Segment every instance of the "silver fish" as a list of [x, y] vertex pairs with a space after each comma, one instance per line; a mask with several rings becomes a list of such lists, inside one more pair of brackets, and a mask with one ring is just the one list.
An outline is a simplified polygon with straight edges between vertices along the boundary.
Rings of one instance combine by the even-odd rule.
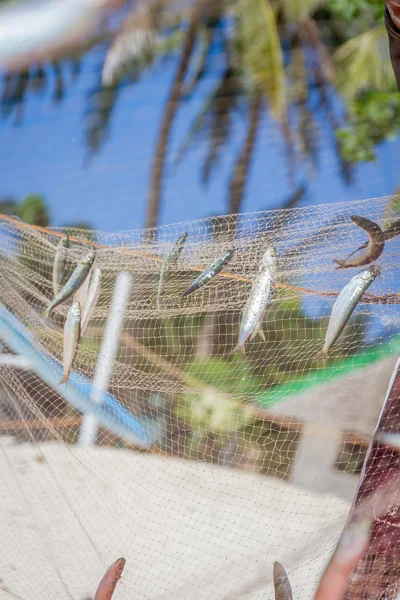
[[71, 276], [53, 300], [49, 304], [43, 314], [46, 318], [53, 309], [74, 294], [83, 283], [88, 275], [95, 258], [95, 253], [93, 250], [82, 259], [73, 272]]
[[350, 318], [356, 306], [364, 293], [370, 286], [381, 271], [381, 264], [375, 264], [354, 276], [346, 286], [340, 292], [333, 306], [331, 315], [323, 347], [316, 358], [322, 358], [324, 364], [326, 368], [328, 354], [330, 349], [339, 337]]
[[273, 578], [275, 593], [275, 600], [292, 600], [292, 589], [286, 572], [284, 568], [277, 560], [274, 564], [273, 574]]
[[258, 333], [265, 342], [265, 338], [261, 324], [264, 318], [267, 305], [270, 299], [271, 285], [276, 276], [276, 252], [273, 247], [269, 247], [266, 251], [260, 263], [258, 273], [254, 280], [246, 303], [243, 311], [238, 340], [238, 342], [233, 352], [239, 351], [244, 354], [244, 346], [248, 338], [253, 339]]
[[226, 265], [231, 259], [233, 255], [235, 250], [231, 249], [223, 256], [219, 258], [213, 263], [195, 279], [193, 283], [182, 293], [182, 297], [185, 297], [190, 294], [199, 289], [211, 281], [215, 276], [221, 272]]
[[63, 362], [64, 372], [59, 384], [63, 383], [67, 383], [70, 371], [77, 352], [81, 334], [81, 308], [79, 302], [74, 302], [69, 309], [64, 328], [64, 339]]
[[83, 334], [89, 323], [92, 316], [97, 303], [98, 299], [100, 295], [101, 287], [101, 271], [99, 268], [95, 268], [92, 274], [85, 304], [82, 317], [81, 334]]
[[160, 302], [163, 282], [164, 280], [165, 274], [168, 268], [177, 261], [182, 251], [188, 235], [185, 231], [175, 243], [171, 251], [165, 260], [164, 260], [161, 268], [156, 301], [157, 310], [161, 309], [160, 308]]
[[54, 296], [56, 296], [62, 287], [65, 275], [65, 269], [67, 258], [67, 254], [69, 246], [70, 246], [68, 234], [65, 234], [61, 239], [57, 246], [56, 252], [53, 265], [53, 288]]

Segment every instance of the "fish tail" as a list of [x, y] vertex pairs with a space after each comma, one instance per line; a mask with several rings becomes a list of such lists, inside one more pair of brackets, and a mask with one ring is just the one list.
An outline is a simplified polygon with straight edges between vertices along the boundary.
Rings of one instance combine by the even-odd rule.
[[327, 359], [328, 357], [326, 352], [323, 348], [322, 350], [318, 352], [318, 353], [312, 362], [316, 362], [321, 359], [323, 363], [325, 370], [327, 367]]
[[238, 344], [234, 347], [234, 348], [229, 354], [231, 355], [240, 352], [244, 358], [246, 358], [245, 347]]
[[264, 343], [266, 340], [264, 332], [261, 326], [259, 324], [253, 331], [250, 337], [250, 341], [252, 341], [258, 334]]
[[65, 372], [59, 382], [58, 385], [60, 385], [64, 383], [66, 383], [68, 382], [68, 378], [69, 376], [68, 372]]
[[335, 269], [337, 270], [346, 268], [346, 261], [344, 260], [335, 260], [332, 262], [334, 262], [338, 265], [340, 265]]

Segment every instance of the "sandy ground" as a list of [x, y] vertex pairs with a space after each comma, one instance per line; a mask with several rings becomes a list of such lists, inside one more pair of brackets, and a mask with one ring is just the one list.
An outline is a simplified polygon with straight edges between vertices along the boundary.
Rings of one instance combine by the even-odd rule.
[[321, 570], [339, 536], [348, 511], [346, 502], [333, 496], [313, 494], [280, 481], [205, 464], [136, 454], [128, 451], [112, 449], [84, 449], [51, 443], [39, 446], [17, 445], [13, 439], [2, 437], [0, 441], [0, 598], [11, 598], [6, 589], [26, 600], [84, 600], [91, 598], [108, 564], [120, 556], [127, 558], [124, 576], [115, 593], [115, 600], [158, 599], [215, 599], [273, 598], [271, 582], [273, 560], [281, 560], [290, 574], [295, 600], [310, 598]]

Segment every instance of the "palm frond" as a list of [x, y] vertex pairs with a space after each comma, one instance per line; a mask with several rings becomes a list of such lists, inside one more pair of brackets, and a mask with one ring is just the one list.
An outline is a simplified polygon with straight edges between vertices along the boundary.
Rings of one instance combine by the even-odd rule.
[[108, 136], [110, 119], [115, 106], [119, 89], [115, 86], [103, 87], [100, 82], [98, 86], [92, 93], [89, 98], [89, 102], [86, 117], [86, 143], [90, 154], [96, 153], [100, 148]]
[[129, 73], [136, 73], [153, 62], [156, 52], [156, 48], [158, 41], [158, 36], [154, 21], [151, 1], [147, 4], [135, 4], [123, 23], [112, 44], [107, 54], [102, 71], [102, 82], [104, 87], [116, 85], [123, 76]]
[[209, 149], [204, 162], [202, 173], [203, 182], [207, 183], [213, 170], [217, 163], [223, 148], [229, 142], [232, 123], [232, 112], [237, 106], [239, 95], [239, 89], [237, 80], [233, 71], [229, 68], [227, 68], [217, 88], [212, 106], [212, 112], [210, 116], [210, 140]]
[[309, 17], [322, 5], [327, 1], [325, 0], [282, 0], [284, 12], [285, 20], [289, 22], [297, 22], [305, 18]]
[[283, 119], [286, 112], [285, 77], [283, 58], [275, 15], [269, 0], [244, 0], [240, 5], [238, 17], [239, 34], [243, 51], [243, 65], [248, 72], [253, 84], [263, 91], [268, 99], [272, 115], [279, 121]]
[[210, 96], [205, 103], [193, 122], [178, 151], [175, 163], [180, 162], [185, 155], [200, 135], [209, 135], [209, 148], [203, 165], [202, 176], [204, 182], [208, 181], [212, 171], [218, 160], [222, 149], [229, 139], [230, 135], [232, 120], [232, 113], [238, 106], [239, 97], [241, 89], [234, 72], [228, 67], [222, 75], [220, 80]]
[[393, 89], [394, 85], [394, 76], [390, 59], [385, 26], [380, 25], [349, 40], [340, 46], [333, 56], [336, 67], [336, 82], [338, 89], [347, 99], [354, 99], [358, 94], [371, 88], [375, 88], [381, 91]]
[[194, 73], [191, 77], [191, 79], [184, 89], [183, 96], [187, 98], [192, 95], [200, 81], [204, 78], [207, 68], [210, 50], [214, 39], [214, 30], [210, 28], [204, 28], [199, 34], [201, 47], [200, 52], [197, 57], [197, 63], [194, 69]]

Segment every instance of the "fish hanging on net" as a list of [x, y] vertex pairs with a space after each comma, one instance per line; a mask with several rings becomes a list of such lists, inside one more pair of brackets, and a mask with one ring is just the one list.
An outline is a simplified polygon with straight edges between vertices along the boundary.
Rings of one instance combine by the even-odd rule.
[[84, 258], [83, 257], [68, 280], [53, 300], [49, 304], [43, 314], [45, 317], [49, 316], [50, 312], [57, 306], [63, 302], [75, 293], [83, 283], [88, 275], [95, 258], [95, 253], [92, 249]]
[[54, 296], [56, 297], [62, 286], [64, 281], [65, 275], [65, 268], [66, 266], [68, 249], [70, 245], [69, 238], [68, 234], [64, 234], [57, 246], [53, 266], [53, 288]]
[[370, 286], [381, 271], [381, 264], [375, 264], [354, 276], [346, 286], [342, 289], [334, 303], [323, 347], [321, 351], [317, 354], [316, 361], [321, 357], [326, 369], [328, 354], [330, 349], [339, 337], [350, 318], [354, 310], [364, 293]]
[[185, 231], [178, 239], [175, 243], [171, 251], [167, 257], [162, 264], [158, 286], [156, 304], [158, 310], [160, 310], [160, 303], [163, 283], [164, 281], [165, 275], [169, 267], [176, 263], [179, 257], [183, 250], [188, 235]]
[[265, 341], [265, 336], [261, 326], [264, 319], [267, 305], [269, 301], [271, 292], [271, 285], [276, 277], [276, 252], [273, 247], [269, 247], [263, 256], [260, 263], [258, 272], [254, 280], [246, 303], [242, 315], [238, 341], [232, 353], [239, 351], [244, 354], [244, 347], [249, 335], [251, 341], [258, 333], [263, 341]]
[[348, 258], [343, 260], [335, 260], [333, 261], [339, 265], [336, 269], [343, 269], [351, 267], [357, 267], [369, 264], [377, 260], [383, 251], [385, 243], [384, 233], [378, 224], [366, 218], [360, 216], [352, 215], [351, 218], [357, 225], [366, 231], [369, 237], [365, 252], [359, 257], [352, 260]]
[[64, 328], [64, 337], [63, 362], [64, 372], [59, 384], [67, 383], [70, 371], [77, 352], [81, 334], [81, 308], [80, 303], [76, 301], [70, 306]]
[[[399, 219], [395, 221], [385, 230], [383, 230], [383, 234], [384, 240], [385, 242], [390, 240], [399, 235], [400, 233], [400, 219]], [[347, 258], [348, 259], [351, 257], [359, 251], [367, 247], [369, 242], [368, 241], [363, 244], [356, 250], [349, 254]]]
[[99, 268], [95, 268], [91, 276], [90, 282], [85, 304], [82, 315], [81, 334], [82, 336], [89, 323], [92, 316], [100, 295], [101, 287], [101, 271]]
[[210, 282], [215, 276], [221, 272], [231, 259], [235, 251], [234, 249], [230, 249], [224, 256], [219, 258], [213, 263], [195, 279], [193, 283], [182, 293], [182, 298], [187, 296], [192, 293], [196, 291]]
[[273, 575], [273, 579], [275, 594], [275, 600], [292, 600], [292, 589], [286, 572], [282, 564], [276, 561], [274, 562]]

